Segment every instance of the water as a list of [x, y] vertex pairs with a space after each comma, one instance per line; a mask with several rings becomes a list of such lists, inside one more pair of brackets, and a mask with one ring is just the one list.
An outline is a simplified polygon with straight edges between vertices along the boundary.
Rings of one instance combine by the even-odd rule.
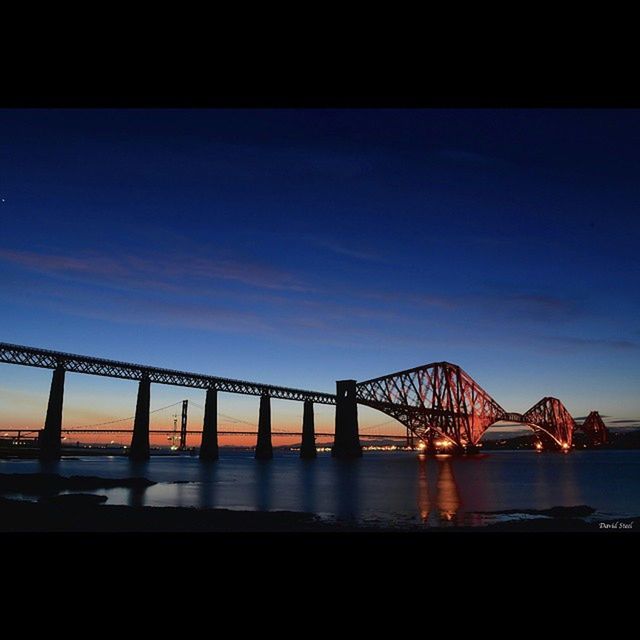
[[505, 517], [481, 515], [477, 512], [511, 509], [544, 509], [556, 506], [590, 505], [597, 510], [593, 520], [640, 516], [640, 451], [575, 451], [570, 454], [522, 452], [493, 452], [477, 456], [456, 458], [445, 456], [424, 459], [413, 453], [366, 452], [362, 460], [340, 461], [321, 453], [316, 461], [302, 461], [293, 453], [278, 452], [272, 461], [254, 461], [251, 452], [223, 451], [219, 462], [204, 464], [191, 456], [157, 457], [146, 463], [133, 463], [122, 457], [82, 457], [45, 466], [34, 460], [0, 460], [0, 473], [54, 472], [63, 475], [90, 475], [114, 478], [143, 476], [159, 483], [144, 490], [106, 489], [95, 492], [108, 496], [108, 504], [261, 510], [284, 510], [314, 512], [326, 519], [386, 524], [429, 526], [479, 525]]

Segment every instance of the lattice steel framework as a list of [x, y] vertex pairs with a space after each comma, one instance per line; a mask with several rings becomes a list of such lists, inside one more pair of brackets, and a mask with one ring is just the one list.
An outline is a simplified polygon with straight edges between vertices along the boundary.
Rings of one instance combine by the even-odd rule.
[[[446, 362], [438, 362], [357, 383], [357, 401], [386, 413], [396, 419], [422, 440], [428, 441], [437, 435], [461, 447], [476, 445], [485, 431], [497, 421], [519, 422], [546, 433], [560, 447], [570, 448], [576, 423], [562, 403], [557, 398], [545, 397], [523, 414], [506, 411], [464, 371], [459, 366]], [[226, 392], [329, 404], [336, 404], [336, 395], [166, 369], [4, 343], [0, 343], [0, 362], [50, 369], [61, 367], [67, 371], [108, 377], [137, 380], [147, 376], [151, 382], [171, 385], [206, 389], [211, 388]], [[596, 444], [608, 441], [608, 433], [598, 413], [593, 411], [581, 427]]]
[[335, 395], [312, 391], [270, 385], [166, 369], [60, 352], [4, 343], [0, 343], [0, 362], [50, 369], [56, 369], [59, 365], [67, 371], [109, 377], [136, 380], [140, 380], [144, 375], [148, 375], [151, 382], [186, 387], [192, 387], [204, 389], [214, 388], [220, 391], [240, 394], [261, 396], [266, 394], [273, 398], [303, 401], [308, 400], [322, 404], [335, 404]]
[[446, 362], [438, 362], [362, 382], [357, 385], [357, 401], [379, 410], [395, 418], [425, 442], [429, 442], [436, 436], [449, 440], [459, 447], [466, 447], [476, 445], [486, 430], [495, 422], [506, 421], [523, 423], [538, 431], [545, 432], [558, 447], [571, 448], [575, 422], [563, 404], [556, 398], [545, 397], [524, 413], [507, 412], [460, 367]]
[[358, 402], [380, 410], [394, 417], [425, 441], [436, 433], [459, 446], [475, 445], [488, 427], [505, 415], [505, 410], [465, 372], [459, 366], [444, 362], [438, 362], [359, 383], [357, 387]]
[[609, 439], [609, 433], [598, 411], [592, 411], [580, 427], [587, 435], [591, 444], [596, 445], [602, 445], [607, 443]]
[[559, 446], [566, 448], [570, 448], [572, 444], [573, 434], [576, 427], [576, 423], [562, 402], [556, 398], [550, 397], [545, 397], [523, 414], [522, 421], [536, 429], [546, 432]]

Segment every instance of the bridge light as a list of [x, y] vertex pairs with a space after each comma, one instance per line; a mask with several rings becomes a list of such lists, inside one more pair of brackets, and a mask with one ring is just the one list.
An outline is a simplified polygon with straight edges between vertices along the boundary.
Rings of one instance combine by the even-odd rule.
[[541, 451], [543, 447], [542, 443], [538, 442], [535, 445], [536, 450]]

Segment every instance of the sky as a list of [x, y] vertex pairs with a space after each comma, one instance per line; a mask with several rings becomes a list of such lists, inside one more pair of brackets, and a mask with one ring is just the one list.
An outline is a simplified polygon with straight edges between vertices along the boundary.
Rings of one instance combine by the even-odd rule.
[[[640, 424], [640, 113], [636, 110], [33, 110], [0, 110], [0, 341], [333, 393], [336, 379], [366, 379], [444, 359], [460, 365], [508, 411], [524, 412], [545, 395], [559, 397], [576, 418], [598, 409], [614, 427]], [[134, 415], [136, 383], [68, 374], [63, 426], [82, 426]], [[51, 372], [0, 364], [0, 428], [43, 425]], [[222, 393], [219, 410], [235, 420], [256, 424], [259, 399]], [[152, 410], [186, 398], [203, 405], [203, 392], [153, 385]], [[274, 428], [300, 428], [302, 409], [299, 403], [273, 400]], [[399, 430], [382, 413], [360, 407], [361, 427], [385, 432]], [[316, 407], [317, 429], [333, 430], [333, 407]], [[153, 427], [172, 426], [175, 408], [153, 414]], [[202, 414], [194, 403], [190, 417], [197, 424]]]

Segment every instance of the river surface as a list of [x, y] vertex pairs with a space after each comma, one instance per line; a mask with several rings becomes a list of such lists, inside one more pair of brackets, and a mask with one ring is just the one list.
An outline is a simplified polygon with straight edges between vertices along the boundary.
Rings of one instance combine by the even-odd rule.
[[363, 459], [352, 461], [335, 460], [323, 452], [315, 461], [302, 461], [294, 453], [278, 451], [272, 461], [255, 461], [250, 451], [221, 450], [220, 461], [204, 464], [190, 455], [153, 457], [148, 463], [136, 464], [123, 457], [80, 457], [45, 466], [34, 460], [0, 460], [0, 473], [52, 472], [67, 476], [89, 475], [113, 478], [142, 476], [159, 483], [144, 490], [104, 489], [95, 492], [108, 496], [108, 504], [143, 506], [171, 506], [252, 510], [283, 510], [313, 512], [328, 520], [354, 521], [372, 524], [434, 526], [479, 525], [513, 516], [480, 513], [511, 509], [545, 509], [555, 506], [590, 505], [596, 509], [594, 520], [639, 516], [640, 512], [640, 451], [575, 451], [569, 454], [501, 451], [466, 457], [439, 456], [426, 458], [411, 452], [365, 452]]

